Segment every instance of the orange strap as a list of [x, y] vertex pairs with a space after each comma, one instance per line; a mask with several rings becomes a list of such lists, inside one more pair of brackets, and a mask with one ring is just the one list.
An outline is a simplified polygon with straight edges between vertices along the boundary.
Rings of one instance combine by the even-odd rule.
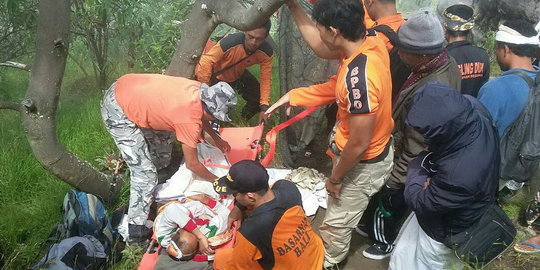
[[275, 153], [277, 135], [279, 131], [286, 128], [292, 124], [304, 118], [310, 114], [319, 107], [311, 107], [307, 109], [296, 115], [292, 118], [276, 126], [269, 131], [266, 135], [265, 140], [269, 144], [270, 148], [268, 154], [262, 159], [261, 164], [266, 168], [272, 161], [274, 157]]
[[204, 161], [203, 165], [207, 167], [215, 167], [229, 170], [231, 166], [225, 165], [214, 163], [213, 164], [211, 158], [206, 158]]

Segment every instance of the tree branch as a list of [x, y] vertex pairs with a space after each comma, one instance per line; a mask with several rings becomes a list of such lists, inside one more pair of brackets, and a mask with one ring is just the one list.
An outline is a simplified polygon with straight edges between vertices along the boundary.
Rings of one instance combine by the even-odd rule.
[[217, 20], [239, 30], [244, 31], [252, 30], [254, 28], [262, 26], [270, 16], [284, 4], [285, 0], [256, 0], [251, 6], [247, 8], [238, 1], [226, 1], [204, 0], [203, 4], [207, 6], [206, 11], [215, 16]]
[[17, 103], [4, 101], [0, 101], [0, 109], [7, 109], [14, 110], [20, 112], [24, 111], [23, 110], [23, 106], [21, 104]]
[[30, 71], [30, 66], [25, 64], [11, 61], [5, 61], [7, 62], [0, 63], [0, 66], [10, 67], [19, 69], [27, 71]]

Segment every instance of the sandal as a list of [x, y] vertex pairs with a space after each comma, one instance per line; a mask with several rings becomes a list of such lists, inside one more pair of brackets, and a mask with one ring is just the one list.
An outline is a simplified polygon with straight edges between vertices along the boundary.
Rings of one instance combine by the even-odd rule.
[[519, 243], [514, 245], [514, 250], [517, 252], [527, 254], [531, 254], [540, 253], [540, 245], [528, 242], [525, 240]]

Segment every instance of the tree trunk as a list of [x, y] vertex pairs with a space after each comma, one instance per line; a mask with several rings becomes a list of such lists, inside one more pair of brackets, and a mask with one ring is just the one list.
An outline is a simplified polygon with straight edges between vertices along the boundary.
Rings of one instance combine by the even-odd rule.
[[56, 131], [56, 112], [59, 98], [60, 88], [65, 68], [68, 48], [70, 21], [70, 7], [69, 0], [40, 0], [35, 60], [33, 64], [29, 84], [21, 113], [23, 123], [26, 135], [32, 150], [36, 158], [45, 168], [69, 184], [86, 192], [94, 194], [107, 201], [111, 199], [111, 195], [115, 195], [120, 185], [111, 193], [111, 184], [106, 175], [95, 170], [92, 166], [68, 151], [59, 143]]
[[167, 75], [193, 78], [195, 66], [198, 62], [203, 49], [206, 42], [218, 24], [223, 23], [242, 31], [249, 30], [260, 26], [283, 4], [285, 0], [256, 0], [253, 5], [247, 8], [243, 6], [236, 0], [197, 0], [194, 4], [190, 13], [182, 28], [181, 38], [178, 43], [177, 47], [170, 64], [166, 71]]
[[[329, 76], [334, 74], [336, 69], [331, 67], [330, 62], [317, 57], [314, 53], [304, 41], [299, 32], [293, 18], [287, 8], [282, 8], [280, 14], [280, 24], [279, 28], [280, 46], [279, 63], [280, 61], [280, 87], [282, 96], [291, 89], [321, 83], [327, 80]], [[318, 134], [321, 131], [325, 108], [320, 108], [309, 116], [280, 133], [278, 142], [279, 146], [279, 150], [284, 164], [288, 167], [309, 166], [302, 163], [295, 158], [297, 155], [302, 153]], [[310, 15], [312, 6], [303, 0], [302, 5]], [[280, 114], [281, 122], [288, 120], [286, 115], [283, 110]], [[322, 154], [327, 145], [324, 139], [320, 143], [319, 148], [323, 147]], [[306, 108], [298, 108], [293, 111], [300, 112]]]

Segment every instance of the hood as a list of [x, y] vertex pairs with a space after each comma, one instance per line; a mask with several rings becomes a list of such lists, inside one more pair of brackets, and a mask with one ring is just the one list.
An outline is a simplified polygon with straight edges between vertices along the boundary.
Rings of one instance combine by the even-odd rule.
[[407, 124], [423, 135], [430, 150], [440, 155], [446, 153], [455, 151], [471, 143], [478, 135], [478, 130], [481, 120], [479, 116], [475, 111], [471, 102], [452, 87], [445, 83], [437, 81], [431, 81], [420, 87], [414, 97], [406, 119]]

